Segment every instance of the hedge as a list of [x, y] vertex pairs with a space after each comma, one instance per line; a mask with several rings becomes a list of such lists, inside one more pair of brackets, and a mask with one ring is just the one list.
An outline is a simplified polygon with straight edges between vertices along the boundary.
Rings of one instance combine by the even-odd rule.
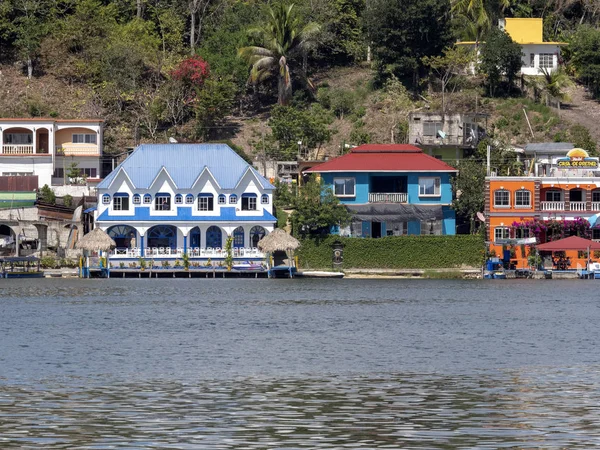
[[324, 269], [332, 267], [332, 244], [336, 241], [340, 241], [344, 247], [343, 268], [386, 269], [422, 269], [472, 267], [480, 267], [483, 262], [483, 257], [485, 248], [484, 241], [480, 235], [432, 236], [407, 236], [385, 237], [376, 239], [368, 238], [349, 238], [334, 236], [322, 238], [303, 239], [297, 252], [300, 268], [307, 269]]

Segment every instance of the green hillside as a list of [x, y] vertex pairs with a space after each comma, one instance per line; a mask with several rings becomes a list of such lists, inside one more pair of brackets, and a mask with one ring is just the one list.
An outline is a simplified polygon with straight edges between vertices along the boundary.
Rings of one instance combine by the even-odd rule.
[[[408, 113], [419, 109], [489, 112], [489, 137], [503, 146], [522, 144], [532, 140], [576, 140], [594, 143], [598, 138], [594, 120], [584, 120], [591, 106], [579, 107], [578, 115], [570, 114], [568, 93], [576, 89], [570, 79], [587, 88], [583, 101], [591, 102], [600, 91], [599, 19], [597, 2], [529, 0], [348, 0], [280, 2], [223, 0], [5, 0], [0, 5], [0, 115], [4, 117], [100, 117], [106, 119], [106, 150], [113, 154], [142, 142], [165, 142], [170, 137], [183, 141], [231, 140], [247, 152], [283, 159], [295, 157], [299, 149], [312, 157], [339, 153], [349, 146], [367, 142], [403, 142], [406, 138]], [[467, 57], [450, 50], [458, 39], [478, 40], [483, 55], [495, 48], [499, 66], [520, 51], [503, 40], [495, 25], [501, 17], [542, 17], [545, 40], [570, 42], [563, 53], [561, 78], [537, 82], [515, 79], [506, 69], [499, 75], [482, 63], [476, 76], [466, 76]], [[550, 96], [567, 105], [566, 114], [544, 105]], [[533, 136], [524, 119], [523, 108], [529, 111]]]

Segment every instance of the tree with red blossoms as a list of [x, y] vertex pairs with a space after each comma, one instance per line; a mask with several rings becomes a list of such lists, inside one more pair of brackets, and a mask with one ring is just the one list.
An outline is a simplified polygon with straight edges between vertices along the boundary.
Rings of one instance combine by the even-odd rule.
[[183, 60], [171, 73], [173, 79], [180, 81], [189, 86], [195, 88], [201, 88], [203, 85], [210, 72], [209, 64], [199, 56], [193, 56]]

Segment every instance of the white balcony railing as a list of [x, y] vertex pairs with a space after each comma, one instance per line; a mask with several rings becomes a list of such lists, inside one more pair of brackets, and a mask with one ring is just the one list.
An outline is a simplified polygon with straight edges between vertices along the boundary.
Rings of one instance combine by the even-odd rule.
[[570, 207], [570, 211], [585, 211], [586, 209], [586, 202], [571, 202], [569, 203]]
[[407, 203], [407, 193], [369, 193], [369, 203]]
[[33, 145], [18, 145], [6, 144], [2, 146], [2, 154], [15, 154], [19, 155], [26, 154], [34, 154], [34, 149]]
[[[184, 248], [179, 248], [173, 249], [169, 247], [150, 247], [144, 249], [144, 258], [183, 258], [184, 252]], [[227, 254], [224, 248], [199, 248], [187, 248], [187, 253], [190, 258], [225, 258]], [[232, 256], [235, 258], [262, 258], [266, 255], [256, 248], [232, 248]], [[134, 258], [141, 258], [141, 248], [136, 247], [134, 248], [118, 248], [113, 250], [110, 255], [111, 257]]]
[[564, 211], [565, 209], [565, 202], [559, 201], [547, 201], [543, 202], [540, 202], [540, 207], [542, 211]]
[[56, 154], [59, 155], [69, 156], [86, 155], [94, 155], [99, 154], [99, 149], [97, 145], [93, 144], [63, 144], [62, 146], [58, 145], [56, 147]]
[[591, 210], [594, 211], [600, 211], [600, 202], [592, 202], [591, 205]]

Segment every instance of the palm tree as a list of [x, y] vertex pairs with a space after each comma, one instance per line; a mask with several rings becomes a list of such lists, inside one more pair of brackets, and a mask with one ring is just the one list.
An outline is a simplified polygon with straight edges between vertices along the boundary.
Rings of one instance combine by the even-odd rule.
[[[262, 44], [259, 46], [253, 46], [243, 47], [238, 50], [238, 55], [249, 63], [252, 67], [250, 75], [250, 82], [255, 83], [263, 81], [274, 75], [278, 76], [278, 102], [283, 105], [288, 104], [292, 96], [292, 86], [289, 62], [292, 57], [301, 54], [305, 56], [307, 48], [315, 42], [315, 37], [320, 29], [319, 25], [312, 22], [301, 28], [299, 18], [295, 15], [294, 4], [287, 5], [279, 2], [274, 8], [269, 7], [269, 15], [268, 22], [262, 27], [249, 30], [249, 34]], [[303, 70], [302, 79], [312, 89], [312, 85]]]
[[[477, 45], [482, 36], [490, 29], [492, 25], [490, 17], [490, 10], [492, 6], [489, 1], [483, 0], [451, 0], [451, 9], [452, 13], [457, 14], [464, 17], [467, 33], [475, 40]], [[499, 0], [499, 7], [503, 10], [510, 5], [510, 0]]]
[[542, 76], [535, 77], [534, 83], [534, 87], [543, 93], [545, 98], [545, 104], [548, 105], [550, 98], [557, 100], [559, 110], [560, 108], [560, 102], [569, 101], [570, 99], [567, 90], [575, 85], [572, 80], [561, 66], [552, 72], [545, 68], [540, 69]]

